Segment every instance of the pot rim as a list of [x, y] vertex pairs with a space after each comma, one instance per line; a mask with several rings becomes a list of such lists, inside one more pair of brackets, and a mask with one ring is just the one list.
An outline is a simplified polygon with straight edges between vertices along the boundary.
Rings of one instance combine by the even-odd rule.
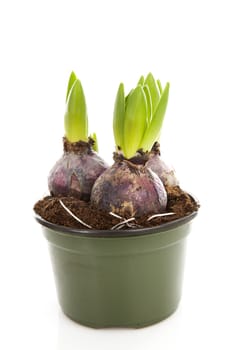
[[197, 215], [197, 211], [195, 211], [190, 214], [181, 218], [176, 219], [172, 221], [151, 227], [138, 228], [134, 229], [115, 230], [107, 229], [103, 230], [72, 228], [74, 227], [68, 227], [52, 223], [44, 219], [40, 215], [35, 215], [36, 221], [42, 225], [52, 230], [66, 235], [66, 234], [74, 236], [83, 237], [109, 238], [130, 237], [135, 236], [133, 237], [157, 233], [171, 230], [188, 223]]

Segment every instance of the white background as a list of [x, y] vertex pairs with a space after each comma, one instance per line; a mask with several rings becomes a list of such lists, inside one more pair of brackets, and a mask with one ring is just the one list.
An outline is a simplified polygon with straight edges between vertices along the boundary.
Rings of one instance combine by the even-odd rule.
[[[5, 349], [54, 349], [58, 350], [113, 349], [233, 349], [233, 280], [232, 178], [233, 60], [233, 14], [230, 0], [160, 1], [105, 1], [101, 0], [95, 1], [50, 1], [2, 0], [0, 4], [0, 136], [1, 164], [0, 211], [1, 215], [0, 282], [0, 348]], [[112, 111], [118, 84], [123, 80], [127, 91], [136, 83], [141, 74], [145, 75], [150, 71], [165, 84], [166, 80], [171, 82], [170, 98], [161, 141], [163, 156], [175, 166], [182, 186], [198, 197], [202, 206], [189, 237], [182, 302], [177, 312], [169, 319], [157, 325], [138, 330], [94, 330], [75, 324], [63, 315], [58, 305], [46, 242], [37, 223], [33, 219], [32, 205], [47, 192], [47, 174], [62, 152], [64, 103], [67, 80], [71, 70], [75, 70], [83, 85], [88, 106], [90, 130], [98, 133], [101, 155], [110, 163], [114, 146], [112, 132]]]

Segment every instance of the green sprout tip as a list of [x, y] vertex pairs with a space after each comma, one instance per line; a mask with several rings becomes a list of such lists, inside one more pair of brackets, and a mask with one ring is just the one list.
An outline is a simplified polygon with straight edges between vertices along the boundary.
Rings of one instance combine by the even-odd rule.
[[69, 81], [67, 90], [66, 111], [64, 121], [65, 131], [65, 135], [67, 139], [71, 142], [86, 141], [88, 140], [88, 121], [86, 104], [85, 97], [82, 86], [80, 80], [76, 78], [75, 74], [72, 71]]

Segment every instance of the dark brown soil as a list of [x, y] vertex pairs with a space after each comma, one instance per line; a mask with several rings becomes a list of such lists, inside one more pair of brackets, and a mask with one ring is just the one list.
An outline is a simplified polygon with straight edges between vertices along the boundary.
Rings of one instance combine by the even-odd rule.
[[[62, 205], [62, 203], [77, 217], [87, 224], [93, 229], [103, 230], [104, 229], [109, 229], [123, 221], [124, 219], [117, 218], [107, 213], [97, 210], [91, 206], [92, 205], [72, 197], [58, 197], [48, 196], [37, 202], [34, 207], [34, 211], [40, 216], [50, 222], [67, 227], [82, 228], [87, 228], [71, 216]], [[191, 196], [178, 187], [167, 188], [168, 198], [167, 213], [174, 213], [173, 215], [157, 217], [148, 221], [148, 216], [128, 222], [127, 224], [123, 225], [122, 229], [126, 228], [145, 227], [151, 227], [183, 217], [188, 215], [195, 211], [197, 211], [199, 206]]]

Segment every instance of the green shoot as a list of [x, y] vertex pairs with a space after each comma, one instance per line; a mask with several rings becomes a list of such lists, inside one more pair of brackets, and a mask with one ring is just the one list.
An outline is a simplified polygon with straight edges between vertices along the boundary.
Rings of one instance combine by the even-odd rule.
[[157, 85], [161, 96], [163, 90], [162, 87], [160, 80], [157, 80]]
[[68, 97], [68, 96], [71, 89], [74, 83], [77, 79], [77, 78], [74, 72], [72, 71], [70, 75], [70, 77], [68, 83], [66, 97], [66, 102]]
[[167, 83], [163, 91], [160, 81], [154, 79], [153, 75], [150, 72], [145, 79], [142, 75], [135, 89], [132, 89], [129, 94], [125, 97], [123, 84], [120, 84], [117, 94], [115, 104], [114, 111], [113, 126], [115, 141], [117, 148], [121, 150], [124, 156], [129, 159], [135, 155], [139, 149], [146, 151], [150, 151], [153, 145], [159, 138], [167, 106], [169, 93], [169, 83]]
[[95, 152], [98, 152], [99, 148], [98, 146], [98, 142], [96, 133], [92, 133], [90, 136], [90, 138], [94, 141], [94, 145], [92, 147]]
[[155, 141], [157, 141], [159, 137], [163, 122], [167, 106], [169, 94], [169, 83], [167, 83], [164, 90], [163, 91], [160, 99], [154, 114], [152, 118], [152, 120], [145, 133], [141, 142], [140, 147], [141, 148], [145, 151], [150, 151]]
[[160, 91], [156, 83], [155, 82], [153, 75], [150, 72], [146, 78], [145, 83], [147, 85], [148, 85], [150, 91], [152, 104], [152, 116], [154, 113], [160, 98]]
[[137, 85], [142, 85], [143, 87], [144, 81], [145, 81], [144, 76], [141, 76], [139, 80]]
[[129, 97], [132, 93], [133, 93], [134, 89], [131, 89], [127, 96], [125, 98], [125, 108], [126, 108]]
[[145, 94], [142, 87], [139, 84], [134, 90], [130, 96], [129, 96], [125, 112], [124, 121], [124, 154], [126, 158], [130, 158], [134, 156], [139, 147], [142, 138], [146, 127], [147, 113], [147, 102]]
[[152, 100], [150, 92], [148, 85], [144, 85], [143, 87], [143, 91], [144, 91], [146, 97], [148, 110], [147, 113], [147, 123], [148, 125], [151, 121], [152, 117]]
[[[88, 139], [88, 119], [87, 114], [86, 103], [84, 94], [82, 86], [80, 80], [76, 79], [71, 87], [70, 87], [68, 83], [68, 88], [67, 107], [64, 120], [65, 132], [66, 137], [70, 142], [87, 141]], [[71, 77], [69, 81], [70, 85], [74, 77], [71, 72], [72, 79]]]
[[113, 124], [114, 135], [116, 146], [121, 148], [123, 150], [124, 147], [123, 142], [123, 128], [125, 109], [125, 102], [124, 89], [124, 85], [121, 83], [118, 89], [117, 95], [116, 97], [114, 109]]

